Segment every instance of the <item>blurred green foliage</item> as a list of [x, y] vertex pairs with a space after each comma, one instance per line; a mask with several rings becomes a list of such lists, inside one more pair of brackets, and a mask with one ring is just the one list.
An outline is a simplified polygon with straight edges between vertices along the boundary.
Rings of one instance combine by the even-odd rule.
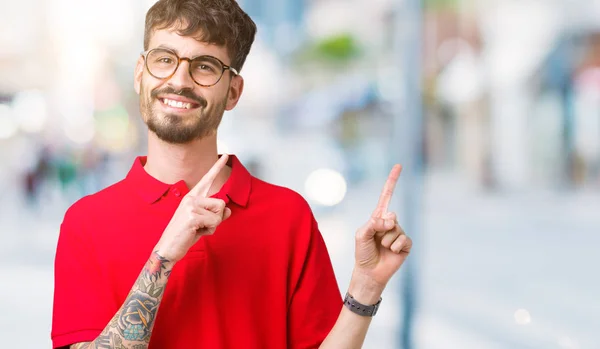
[[339, 67], [352, 62], [361, 57], [362, 47], [355, 38], [349, 33], [341, 33], [332, 36], [307, 42], [308, 43], [299, 49], [294, 56], [294, 60], [296, 64], [303, 65], [323, 64], [326, 66], [335, 66]]
[[324, 59], [339, 61], [345, 61], [357, 57], [360, 52], [359, 46], [353, 37], [349, 34], [345, 34], [329, 37], [316, 43], [314, 47], [314, 53], [318, 56]]
[[423, 6], [425, 10], [431, 10], [450, 9], [454, 9], [458, 7], [461, 1], [462, 0], [423, 0]]

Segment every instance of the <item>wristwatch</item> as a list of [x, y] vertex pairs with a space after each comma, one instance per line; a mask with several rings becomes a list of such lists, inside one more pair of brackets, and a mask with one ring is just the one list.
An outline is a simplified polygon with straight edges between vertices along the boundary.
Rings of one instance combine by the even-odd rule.
[[377, 303], [373, 305], [364, 305], [355, 300], [349, 293], [346, 293], [344, 300], [344, 305], [353, 312], [359, 315], [372, 317], [376, 315], [376, 314], [382, 300], [381, 296]]

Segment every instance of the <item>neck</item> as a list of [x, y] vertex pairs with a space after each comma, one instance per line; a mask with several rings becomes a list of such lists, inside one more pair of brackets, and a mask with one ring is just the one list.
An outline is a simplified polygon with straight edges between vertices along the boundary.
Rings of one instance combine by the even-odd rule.
[[[148, 152], [147, 161], [144, 167], [148, 174], [162, 182], [169, 184], [173, 184], [181, 180], [183, 180], [189, 188], [194, 187], [216, 162], [218, 157], [216, 137], [216, 133], [206, 137], [184, 144], [170, 144], [163, 141], [156, 136], [153, 132], [149, 131], [148, 136]], [[227, 165], [219, 174], [215, 180], [209, 192], [209, 196], [218, 192], [229, 176], [231, 172], [231, 168]]]

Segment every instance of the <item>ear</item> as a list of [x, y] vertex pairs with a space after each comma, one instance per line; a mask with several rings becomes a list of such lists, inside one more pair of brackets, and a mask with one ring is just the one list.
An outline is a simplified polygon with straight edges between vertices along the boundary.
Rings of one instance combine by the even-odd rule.
[[137, 62], [134, 73], [134, 88], [136, 92], [138, 95], [140, 94], [142, 77], [145, 65], [144, 64], [144, 57], [140, 56]]
[[237, 104], [242, 94], [244, 86], [244, 80], [242, 76], [236, 75], [231, 80], [229, 88], [229, 92], [227, 102], [225, 109], [228, 111], [233, 109]]

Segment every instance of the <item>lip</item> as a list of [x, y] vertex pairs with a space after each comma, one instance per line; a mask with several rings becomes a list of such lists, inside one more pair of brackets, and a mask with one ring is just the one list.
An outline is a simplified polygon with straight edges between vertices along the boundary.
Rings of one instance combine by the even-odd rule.
[[157, 97], [159, 100], [166, 99], [164, 98], [168, 99], [184, 103], [190, 103], [194, 105], [199, 105], [199, 103], [197, 101], [183, 97], [183, 96], [167, 94], [163, 94], [165, 95], [158, 95]]
[[[201, 105], [195, 101], [181, 96], [171, 95], [160, 95], [156, 97], [161, 107], [171, 112], [188, 112], [197, 110]], [[163, 102], [164, 99], [167, 99], [179, 102], [186, 103], [190, 103], [192, 107], [188, 109], [186, 108], [181, 108], [175, 107], [168, 105]]]

